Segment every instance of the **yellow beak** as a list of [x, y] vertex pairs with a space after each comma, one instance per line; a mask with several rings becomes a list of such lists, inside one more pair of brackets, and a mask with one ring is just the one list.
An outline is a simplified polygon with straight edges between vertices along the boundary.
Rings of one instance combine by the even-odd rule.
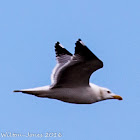
[[114, 95], [113, 97], [114, 99], [123, 100], [123, 98], [122, 97], [118, 95]]

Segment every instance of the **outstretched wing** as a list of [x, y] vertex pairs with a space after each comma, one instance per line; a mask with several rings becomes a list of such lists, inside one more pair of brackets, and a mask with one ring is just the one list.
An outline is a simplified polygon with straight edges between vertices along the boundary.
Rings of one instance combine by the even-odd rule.
[[92, 73], [97, 70], [103, 67], [103, 62], [94, 55], [83, 43], [80, 39], [76, 42], [75, 53], [72, 57], [72, 59], [68, 61], [60, 68], [59, 68], [56, 76], [56, 80], [53, 86], [53, 88], [62, 87], [74, 87], [85, 86], [89, 86], [89, 79]]
[[55, 67], [52, 72], [51, 76], [51, 80], [52, 84], [55, 83], [56, 79], [57, 73], [62, 66], [70, 60], [71, 60], [72, 54], [68, 51], [58, 42], [55, 44], [55, 50], [57, 63]]

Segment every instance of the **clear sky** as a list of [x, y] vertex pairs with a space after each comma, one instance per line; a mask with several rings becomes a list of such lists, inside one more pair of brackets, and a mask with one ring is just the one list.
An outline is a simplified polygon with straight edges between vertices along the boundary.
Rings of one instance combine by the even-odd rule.
[[[73, 0], [69, 1], [63, 0], [39, 0], [4, 0], [0, 2], [0, 83], [1, 87], [0, 98], [0, 139], [21, 140], [40, 140], [126, 140], [140, 140], [140, 81], [140, 8], [140, 0], [119, 0], [115, 1], [111, 0]], [[78, 105], [66, 103], [51, 99], [44, 99], [20, 93], [13, 93], [12, 91], [16, 89], [21, 89], [42, 86], [50, 84], [50, 75], [55, 63], [54, 44], [58, 41], [60, 41], [64, 47], [73, 53], [75, 44], [78, 38], [81, 38], [86, 45], [104, 62], [104, 68], [99, 70], [92, 75], [90, 81], [98, 85], [109, 88], [115, 93], [122, 96], [124, 100], [123, 101], [113, 100], [104, 101], [89, 105]], [[7, 132], [8, 134], [13, 133], [17, 133], [27, 135], [28, 133], [39, 134], [43, 134], [42, 138], [34, 137], [29, 138], [25, 137], [18, 137], [2, 138], [2, 134]], [[44, 136], [46, 132], [51, 133], [61, 133], [62, 137], [49, 138]]]

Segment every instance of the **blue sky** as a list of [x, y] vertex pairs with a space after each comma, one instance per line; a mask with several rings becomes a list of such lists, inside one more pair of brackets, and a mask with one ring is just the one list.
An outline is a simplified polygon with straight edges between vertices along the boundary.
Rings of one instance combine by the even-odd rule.
[[[8, 137], [2, 138], [3, 133], [16, 133], [28, 135], [28, 132], [36, 134], [44, 134], [48, 132], [62, 133], [62, 137], [50, 138], [41, 137], [43, 138], [32, 137], [29, 139], [56, 140], [125, 140], [123, 139], [132, 140], [139, 140], [140, 120], [140, 113], [139, 109], [140, 105], [140, 95], [139, 91], [140, 81], [140, 58], [139, 54], [140, 50], [140, 7], [139, 9], [140, 1], [136, 0], [119, 0], [115, 1], [109, 0], [73, 0], [69, 1], [61, 0], [58, 1], [54, 0], [49, 1], [43, 0], [23, 0], [20, 1], [16, 0], [6, 0], [4, 1], [0, 1], [0, 79], [1, 83], [0, 102], [0, 135], [1, 139], [10, 139], [15, 140], [17, 139], [26, 140], [26, 137], [6, 138]], [[16, 89], [31, 88], [50, 84], [50, 75], [55, 63], [54, 44], [59, 41], [70, 51], [73, 53], [75, 44], [78, 38], [81, 38], [86, 45], [104, 62], [104, 68], [99, 70], [92, 75], [90, 81], [98, 85], [110, 88], [115, 93], [122, 96], [124, 100], [123, 101], [113, 100], [109, 100], [89, 105], [80, 105], [70, 104], [51, 99], [44, 99], [19, 93], [13, 93], [12, 91]]]

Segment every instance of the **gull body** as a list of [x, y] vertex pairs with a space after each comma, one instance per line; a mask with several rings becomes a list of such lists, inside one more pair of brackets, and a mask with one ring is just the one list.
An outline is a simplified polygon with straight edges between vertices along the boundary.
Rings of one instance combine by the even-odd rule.
[[84, 44], [80, 39], [76, 42], [75, 52], [74, 56], [69, 52], [58, 42], [55, 44], [55, 48], [57, 64], [53, 71], [51, 76], [52, 84], [49, 86], [40, 87], [28, 89], [18, 90], [13, 91], [16, 92], [20, 92], [29, 94], [34, 95], [38, 97], [55, 99], [70, 103], [83, 104], [89, 104], [108, 99], [115, 99], [122, 100], [122, 97], [113, 93], [108, 89], [103, 87], [98, 86], [92, 83], [89, 83], [89, 79], [91, 74], [98, 69], [103, 67], [103, 62], [96, 57]]

